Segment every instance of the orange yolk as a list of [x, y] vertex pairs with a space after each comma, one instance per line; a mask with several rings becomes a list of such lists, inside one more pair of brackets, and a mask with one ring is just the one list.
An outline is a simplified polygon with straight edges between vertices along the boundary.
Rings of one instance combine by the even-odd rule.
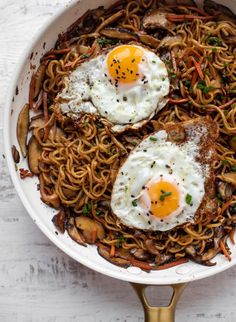
[[136, 46], [128, 45], [123, 45], [115, 48], [108, 54], [107, 61], [107, 67], [109, 72], [109, 76], [117, 83], [132, 83], [139, 79], [141, 75], [139, 75], [139, 65], [143, 58], [144, 53], [142, 49]]
[[155, 216], [159, 218], [163, 218], [169, 215], [177, 209], [179, 205], [179, 192], [177, 187], [175, 184], [165, 181], [159, 181], [154, 183], [149, 187], [148, 192], [149, 197], [151, 201], [151, 213]]

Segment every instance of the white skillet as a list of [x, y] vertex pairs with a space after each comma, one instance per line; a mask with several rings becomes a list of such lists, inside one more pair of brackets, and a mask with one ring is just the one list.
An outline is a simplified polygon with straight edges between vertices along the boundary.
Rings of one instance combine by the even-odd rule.
[[[218, 265], [211, 267], [201, 266], [191, 262], [166, 270], [146, 272], [142, 271], [138, 268], [132, 267], [126, 269], [118, 267], [108, 262], [101, 257], [94, 246], [83, 247], [74, 242], [67, 234], [55, 234], [55, 228], [51, 220], [56, 212], [41, 202], [37, 186], [38, 181], [36, 178], [24, 180], [20, 179], [19, 174], [15, 169], [15, 165], [12, 158], [11, 149], [13, 143], [20, 151], [16, 136], [16, 123], [19, 112], [28, 99], [29, 83], [31, 76], [30, 63], [34, 64], [38, 67], [40, 58], [47, 51], [53, 47], [57, 38], [58, 34], [62, 32], [87, 10], [101, 5], [108, 6], [115, 1], [109, 0], [82, 0], [80, 1], [73, 1], [55, 16], [47, 23], [43, 27], [38, 34], [32, 41], [23, 55], [12, 78], [5, 107], [4, 124], [4, 141], [6, 157], [11, 177], [18, 194], [23, 204], [33, 220], [48, 238], [63, 251], [77, 261], [90, 268], [105, 275], [133, 283], [133, 286], [137, 292], [145, 309], [145, 313], [146, 321], [174, 321], [174, 309], [178, 298], [185, 284], [185, 283], [204, 278], [226, 270], [236, 264], [236, 248], [229, 242], [232, 252], [232, 261], [228, 262], [223, 255], [218, 255], [216, 259]], [[171, 285], [174, 291], [171, 303], [168, 307], [160, 308], [153, 308], [148, 305], [145, 298], [144, 290], [147, 285]], [[236, 0], [217, 0], [217, 2], [229, 7], [232, 11], [236, 12]], [[18, 166], [23, 168], [27, 168], [27, 164], [21, 155], [21, 160]], [[16, 88], [18, 88], [18, 95], [16, 95]], [[30, 56], [33, 52], [33, 58]]]

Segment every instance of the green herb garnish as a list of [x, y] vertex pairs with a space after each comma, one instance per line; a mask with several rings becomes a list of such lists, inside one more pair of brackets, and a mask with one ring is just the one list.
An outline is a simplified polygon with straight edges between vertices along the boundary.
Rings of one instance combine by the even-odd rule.
[[160, 197], [160, 201], [164, 201], [166, 197], [170, 196], [171, 194], [172, 196], [172, 192], [167, 192], [163, 190], [161, 190], [162, 195], [161, 193]]
[[102, 47], [106, 45], [113, 45], [117, 43], [117, 41], [115, 40], [102, 37], [103, 38], [98, 38], [97, 40], [98, 44]]
[[190, 205], [192, 200], [192, 196], [191, 195], [187, 193], [186, 197], [185, 198], [186, 203], [189, 205]]
[[197, 87], [199, 89], [203, 91], [203, 93], [207, 94], [210, 91], [216, 89], [212, 86], [206, 86], [206, 85], [205, 81], [199, 81]]
[[123, 235], [121, 236], [120, 237], [119, 235], [118, 240], [115, 244], [117, 248], [120, 248], [122, 246], [122, 242], [124, 242], [126, 240]]
[[208, 40], [208, 44], [212, 46], [221, 46], [222, 44], [222, 40], [220, 38], [216, 37], [209, 37]]
[[152, 141], [157, 141], [157, 138], [156, 138], [152, 136], [148, 138]]
[[236, 165], [233, 165], [231, 168], [232, 171], [235, 172], [236, 172]]
[[85, 215], [89, 214], [91, 210], [91, 204], [88, 203], [84, 205], [82, 209], [82, 213]]
[[192, 84], [191, 83], [189, 80], [185, 80], [184, 83], [185, 86], [188, 87]]
[[223, 165], [227, 165], [228, 163], [228, 161], [224, 159], [224, 160], [221, 161], [222, 166]]
[[137, 205], [137, 200], [133, 200], [132, 203], [132, 204], [135, 208]]

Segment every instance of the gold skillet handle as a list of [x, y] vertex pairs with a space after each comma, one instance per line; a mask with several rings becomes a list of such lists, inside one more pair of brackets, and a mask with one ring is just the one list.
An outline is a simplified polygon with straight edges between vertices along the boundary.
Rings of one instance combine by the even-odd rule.
[[149, 285], [138, 284], [134, 283], [130, 283], [136, 292], [143, 306], [144, 310], [145, 318], [145, 322], [174, 322], [175, 320], [175, 313], [176, 305], [187, 283], [169, 285], [173, 288], [173, 293], [168, 306], [158, 307], [151, 306], [149, 305], [145, 294], [145, 290]]

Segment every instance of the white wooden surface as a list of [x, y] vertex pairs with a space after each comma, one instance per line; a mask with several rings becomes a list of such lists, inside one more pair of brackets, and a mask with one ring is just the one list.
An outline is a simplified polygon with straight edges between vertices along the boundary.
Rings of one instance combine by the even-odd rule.
[[[2, 131], [4, 125], [1, 113], [0, 118], [0, 322], [40, 322], [70, 322], [75, 321], [88, 322], [143, 321], [143, 312], [136, 296], [128, 283], [112, 279], [96, 273], [77, 263], [59, 250], [42, 234], [32, 221], [24, 209], [12, 185], [4, 158]], [[60, 8], [66, 5], [70, 0], [56, 0], [52, 1], [44, 0], [0, 0], [0, 112], [3, 112], [5, 97], [7, 93], [7, 88], [20, 55], [33, 35], [43, 23], [49, 19]], [[176, 317], [176, 322], [232, 322], [236, 321], [236, 267], [211, 278], [190, 284], [185, 291], [178, 305]], [[159, 289], [151, 289], [152, 298], [157, 296]]]

